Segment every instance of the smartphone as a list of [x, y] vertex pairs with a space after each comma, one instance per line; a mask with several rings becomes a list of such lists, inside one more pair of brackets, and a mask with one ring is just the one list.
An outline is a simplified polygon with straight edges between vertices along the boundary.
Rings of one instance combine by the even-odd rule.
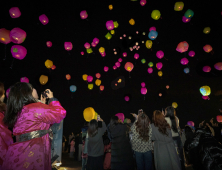
[[100, 115], [97, 115], [97, 121], [100, 121]]

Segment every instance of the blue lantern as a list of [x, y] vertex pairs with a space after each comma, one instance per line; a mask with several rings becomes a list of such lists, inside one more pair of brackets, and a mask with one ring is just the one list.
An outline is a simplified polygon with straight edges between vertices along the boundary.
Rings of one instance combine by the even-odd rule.
[[73, 92], [74, 92], [78, 89], [77, 88], [75, 85], [71, 85], [70, 87], [70, 91]]
[[148, 35], [148, 37], [152, 40], [156, 39], [158, 35], [158, 32], [153, 30], [151, 30]]
[[184, 73], [188, 74], [190, 72], [189, 68], [185, 68], [184, 71]]

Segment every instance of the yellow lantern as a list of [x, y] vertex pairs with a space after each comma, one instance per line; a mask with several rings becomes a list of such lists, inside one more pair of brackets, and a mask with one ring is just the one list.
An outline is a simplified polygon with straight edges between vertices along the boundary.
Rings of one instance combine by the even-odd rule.
[[184, 4], [183, 2], [176, 2], [174, 6], [174, 10], [176, 11], [180, 11], [183, 10]]
[[146, 43], [146, 47], [149, 49], [153, 48], [152, 47], [152, 41], [151, 40], [147, 40]]
[[113, 5], [109, 5], [109, 10], [112, 10], [113, 9]]
[[179, 105], [175, 102], [173, 102], [172, 105], [173, 108], [174, 106], [175, 110], [178, 106]]
[[112, 30], [110, 31], [112, 35], [116, 33], [114, 32], [116, 31]]
[[162, 71], [158, 71], [158, 76], [162, 77], [161, 76], [163, 75]]
[[99, 86], [101, 85], [101, 80], [97, 79], [95, 82], [96, 85]]
[[208, 34], [209, 34], [211, 29], [209, 28], [211, 27], [205, 27], [203, 31], [203, 33]]
[[91, 90], [93, 89], [93, 84], [88, 84], [88, 89]]
[[89, 122], [93, 119], [95, 118], [95, 110], [91, 107], [87, 107], [89, 108], [85, 108], [83, 112], [83, 116], [86, 121]]
[[45, 66], [50, 69], [53, 65], [53, 62], [52, 61], [47, 59], [45, 62]]
[[130, 19], [129, 21], [130, 25], [135, 25], [135, 20], [134, 19]]
[[151, 14], [151, 16], [154, 20], [158, 20], [160, 18], [161, 14], [159, 10], [153, 10]]
[[100, 53], [104, 53], [105, 52], [105, 48], [104, 47], [100, 47], [99, 50]]
[[85, 73], [82, 77], [84, 81], [88, 81], [87, 80], [88, 75], [86, 74]]
[[44, 75], [41, 75], [39, 79], [40, 84], [45, 85], [48, 81], [48, 76]]

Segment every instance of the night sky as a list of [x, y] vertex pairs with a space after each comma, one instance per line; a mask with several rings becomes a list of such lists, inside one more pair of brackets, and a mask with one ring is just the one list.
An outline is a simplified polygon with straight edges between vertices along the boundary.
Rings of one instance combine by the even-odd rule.
[[[44, 1], [17, 1], [13, 0], [4, 2], [0, 11], [0, 28], [12, 29], [18, 27], [26, 31], [27, 35], [26, 39], [21, 45], [27, 48], [27, 56], [22, 60], [13, 59], [10, 50], [14, 43], [0, 44], [0, 81], [4, 83], [6, 89], [20, 80], [21, 77], [28, 77], [31, 83], [37, 90], [39, 94], [49, 87], [67, 111], [67, 115], [64, 121], [64, 132], [66, 136], [72, 132], [79, 132], [84, 123], [83, 110], [87, 107], [93, 107], [107, 124], [112, 116], [117, 113], [124, 113], [128, 118], [130, 113], [137, 113], [138, 109], [143, 109], [151, 119], [154, 110], [165, 108], [174, 102], [178, 102], [177, 114], [180, 120], [180, 126], [183, 127], [187, 121], [194, 121], [196, 127], [203, 120], [209, 120], [219, 114], [219, 110], [222, 106], [222, 71], [214, 70], [214, 64], [222, 61], [222, 33], [222, 18], [220, 6], [218, 1], [200, 1], [186, 0], [182, 11], [174, 11], [174, 5], [176, 1], [147, 1], [146, 6], [141, 6], [139, 0], [134, 2], [127, 0], [79, 0], [67, 0], [51, 3]], [[87, 83], [82, 78], [83, 74], [92, 75], [95, 83], [95, 73], [100, 73], [102, 83], [105, 87], [104, 91], [100, 92], [99, 87], [94, 84], [94, 88], [89, 91]], [[147, 49], [142, 41], [148, 40], [149, 27], [156, 26], [158, 36], [153, 42], [152, 49]], [[118, 21], [119, 25], [110, 41], [105, 36], [109, 31], [105, 28], [108, 20]], [[100, 41], [97, 46], [92, 48], [93, 54], [87, 54], [83, 44], [87, 42], [91, 43], [96, 36]], [[125, 86], [115, 90], [111, 88], [112, 81], [123, 75], [125, 79]], [[203, 100], [199, 88], [207, 84], [211, 89], [210, 100]], [[187, 9], [194, 10], [194, 15], [190, 22], [184, 24], [181, 19]], [[22, 15], [15, 19], [11, 18], [8, 11], [12, 7], [19, 7]], [[176, 48], [181, 41], [186, 41], [189, 45], [188, 51], [184, 53], [177, 52]], [[159, 77], [155, 66], [157, 62], [163, 62], [163, 76]], [[53, 70], [47, 69], [44, 64], [47, 59], [52, 60], [57, 69]], [[49, 82], [43, 86], [39, 83], [39, 77], [43, 74], [49, 76]], [[161, 12], [161, 17], [158, 21], [151, 18], [151, 12], [156, 9]], [[42, 14], [46, 14], [50, 22], [46, 25], [42, 25], [38, 18]], [[134, 68], [130, 74], [123, 68], [126, 62], [134, 63]], [[68, 52], [64, 48], [64, 42], [72, 42], [74, 48]], [[114, 71], [112, 67], [119, 58], [123, 59], [120, 68]], [[142, 82], [146, 82], [147, 93], [144, 97], [140, 92]], [[141, 48], [130, 52], [129, 47], [137, 41]], [[211, 45], [214, 50], [207, 54], [202, 47], [207, 44]], [[79, 15], [82, 10], [86, 10], [88, 14], [87, 20], [82, 20]], [[147, 69], [150, 61], [154, 63], [153, 74], [148, 74]], [[165, 58], [159, 59], [155, 56], [158, 49], [164, 52]], [[100, 46], [106, 49], [106, 56], [102, 58], [98, 50]], [[187, 66], [181, 65], [180, 61], [184, 56], [190, 61]], [[69, 89], [69, 85], [77, 85], [77, 92], [71, 93]], [[208, 65], [213, 69], [208, 73], [204, 73], [202, 67]], [[210, 27], [211, 31], [208, 35], [202, 32], [205, 27]], [[188, 52], [192, 50], [197, 54], [193, 57], [188, 56]], [[52, 42], [52, 48], [46, 47], [46, 40]], [[124, 100], [125, 94], [130, 96], [129, 103]], [[132, 17], [135, 21], [135, 26], [128, 23]], [[140, 58], [136, 61], [133, 56], [139, 52]], [[71, 80], [66, 80], [65, 74], [71, 74]], [[191, 73], [185, 74], [183, 70], [188, 67]], [[108, 72], [103, 71], [104, 66], [110, 67]], [[113, 4], [113, 11], [108, 8], [109, 4]], [[113, 49], [117, 49], [118, 54], [114, 56]], [[127, 57], [122, 57], [122, 52], [127, 52]], [[145, 64], [140, 63], [143, 58], [147, 60]], [[125, 38], [120, 39], [123, 34], [127, 34]], [[86, 52], [83, 56], [79, 53], [82, 51]], [[129, 35], [133, 39], [128, 39]], [[159, 93], [163, 94], [159, 98]], [[167, 84], [170, 88], [166, 89]]]

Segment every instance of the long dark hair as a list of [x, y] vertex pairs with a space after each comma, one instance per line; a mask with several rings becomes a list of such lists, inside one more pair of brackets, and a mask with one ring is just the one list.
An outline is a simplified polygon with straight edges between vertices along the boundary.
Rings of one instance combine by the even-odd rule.
[[12, 86], [11, 88], [8, 96], [7, 105], [7, 110], [4, 118], [3, 121], [7, 126], [13, 128], [17, 120], [17, 119], [21, 112], [24, 106], [36, 102], [36, 100], [32, 95], [32, 85], [28, 83], [19, 82]]
[[165, 110], [167, 112], [165, 116], [165, 117], [169, 117], [172, 123], [172, 125], [171, 129], [175, 132], [177, 133], [178, 131], [176, 122], [175, 117], [175, 110], [172, 106], [168, 106]]
[[166, 120], [165, 119], [161, 111], [157, 110], [155, 110], [153, 114], [153, 118], [152, 119], [155, 126], [158, 127], [159, 132], [163, 134], [168, 136], [167, 128], [168, 129], [170, 129], [170, 127]]
[[[0, 112], [2, 112], [4, 114], [6, 110], [6, 104], [1, 101], [0, 102]], [[4, 86], [4, 84], [0, 82], [0, 98], [4, 95], [5, 91]]]
[[145, 141], [148, 141], [149, 139], [149, 127], [150, 121], [149, 117], [144, 113], [146, 112], [143, 112], [138, 115], [138, 119], [136, 123], [135, 122], [136, 128], [136, 130], [139, 134], [139, 138], [140, 138]]
[[94, 137], [98, 132], [98, 124], [97, 120], [93, 119], [89, 122], [88, 133], [89, 137]]
[[119, 118], [117, 116], [113, 116], [112, 118], [111, 116], [110, 125], [111, 129], [112, 128], [116, 126], [118, 123], [119, 125], [118, 120]]

